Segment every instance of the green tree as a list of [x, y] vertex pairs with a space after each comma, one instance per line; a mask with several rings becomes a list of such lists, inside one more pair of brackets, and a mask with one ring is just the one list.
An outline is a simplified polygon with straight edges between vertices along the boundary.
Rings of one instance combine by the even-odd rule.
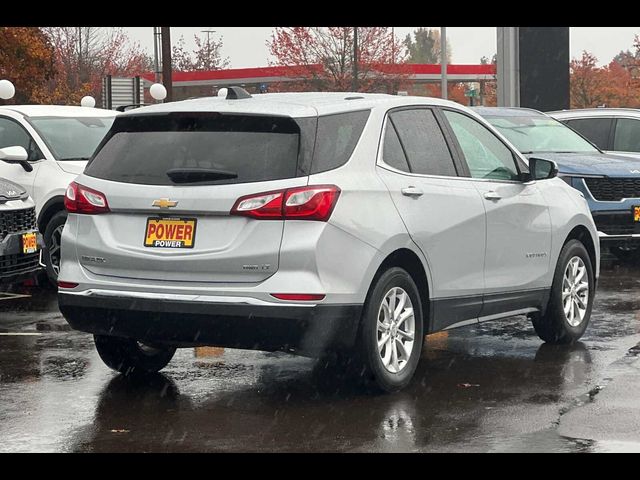
[[[407, 52], [409, 63], [426, 64], [440, 64], [441, 46], [440, 30], [420, 27], [413, 32], [413, 40], [410, 33], [405, 38], [404, 42]], [[447, 37], [447, 62], [450, 63], [452, 56], [452, 52], [451, 43]]]

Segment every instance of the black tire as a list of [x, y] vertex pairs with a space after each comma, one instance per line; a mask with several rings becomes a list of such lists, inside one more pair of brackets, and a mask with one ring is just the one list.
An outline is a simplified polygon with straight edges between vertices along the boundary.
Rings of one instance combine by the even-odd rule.
[[140, 373], [154, 373], [160, 371], [170, 362], [176, 351], [176, 347], [157, 346], [149, 347], [151, 346], [142, 345], [134, 339], [101, 335], [94, 335], [94, 340], [96, 348], [100, 357], [106, 365], [110, 368], [126, 375]]
[[[556, 267], [548, 305], [544, 315], [532, 314], [531, 317], [534, 328], [539, 337], [546, 342], [553, 344], [570, 344], [576, 342], [584, 333], [588, 325], [592, 308], [595, 290], [595, 285], [593, 269], [590, 258], [586, 249], [580, 241], [574, 239], [566, 243], [561, 251]], [[569, 261], [575, 257], [579, 257], [585, 264], [588, 283], [588, 298], [584, 316], [580, 323], [574, 326], [570, 324], [564, 311], [562, 296], [563, 280]]]
[[635, 263], [640, 261], [640, 247], [635, 246], [629, 247], [618, 246], [614, 246], [610, 248], [610, 252], [620, 261], [624, 263]]
[[[381, 274], [375, 281], [368, 295], [365, 303], [358, 336], [357, 353], [357, 360], [366, 382], [371, 386], [385, 392], [393, 392], [401, 389], [408, 385], [414, 374], [420, 358], [424, 341], [423, 328], [423, 313], [420, 294], [412, 278], [403, 268], [393, 267]], [[413, 307], [415, 332], [411, 351], [406, 362], [399, 372], [392, 372], [385, 367], [378, 349], [378, 318], [384, 298], [395, 287], [399, 287], [407, 293]]]
[[43, 263], [44, 263], [47, 276], [50, 282], [57, 287], [58, 274], [55, 268], [59, 268], [59, 256], [60, 252], [59, 247], [59, 239], [58, 237], [60, 232], [59, 227], [63, 227], [67, 219], [67, 212], [62, 210], [53, 215], [53, 216], [45, 227], [44, 234], [45, 249], [43, 255]]

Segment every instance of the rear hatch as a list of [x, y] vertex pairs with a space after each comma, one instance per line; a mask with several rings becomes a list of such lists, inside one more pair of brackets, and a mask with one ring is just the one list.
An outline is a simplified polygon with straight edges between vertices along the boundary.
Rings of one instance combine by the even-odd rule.
[[170, 113], [138, 114], [119, 117], [95, 157], [88, 165], [79, 183], [104, 194], [110, 213], [102, 215], [78, 215], [77, 258], [87, 270], [97, 275], [166, 281], [241, 283], [260, 282], [277, 272], [284, 220], [256, 221], [246, 217], [229, 215], [239, 197], [258, 193], [306, 185], [315, 132], [316, 117], [294, 119], [282, 116], [210, 112], [174, 112]]

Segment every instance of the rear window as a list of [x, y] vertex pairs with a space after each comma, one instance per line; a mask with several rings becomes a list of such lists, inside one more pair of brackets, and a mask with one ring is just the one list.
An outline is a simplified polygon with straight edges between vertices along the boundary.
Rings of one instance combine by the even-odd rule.
[[[299, 156], [309, 155], [304, 145], [309, 142], [301, 142], [301, 128], [307, 130], [308, 120], [299, 123], [291, 117], [235, 115], [215, 113], [173, 113], [160, 115], [140, 115], [118, 118], [102, 147], [86, 168], [85, 173], [93, 177], [127, 183], [154, 185], [171, 185], [175, 183], [168, 175], [167, 171], [184, 170], [200, 170], [224, 172], [223, 178], [197, 178], [187, 183], [214, 184], [245, 183], [290, 178], [301, 174], [298, 168]], [[228, 174], [236, 175], [230, 179]]]
[[[176, 183], [175, 170], [204, 170], [208, 172], [222, 172], [219, 179], [215, 175], [195, 176], [186, 183], [214, 184], [247, 183], [291, 178], [334, 169], [346, 163], [350, 157], [362, 133], [370, 112], [369, 110], [311, 118], [302, 118], [214, 113], [176, 113], [157, 115], [137, 115], [118, 118], [93, 159], [88, 164], [84, 174], [98, 178], [120, 182], [153, 185], [171, 185]], [[172, 178], [166, 173], [172, 171]]]

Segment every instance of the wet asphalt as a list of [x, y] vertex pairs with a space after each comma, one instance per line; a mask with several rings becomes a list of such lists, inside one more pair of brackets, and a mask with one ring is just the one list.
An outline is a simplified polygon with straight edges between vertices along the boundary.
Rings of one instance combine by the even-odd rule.
[[418, 452], [585, 452], [640, 451], [640, 268], [605, 259], [590, 325], [581, 342], [571, 346], [556, 347], [541, 343], [526, 317], [515, 317], [428, 336], [420, 366], [410, 387], [397, 394], [374, 394], [348, 382], [336, 371], [310, 359], [283, 354], [212, 348], [181, 349], [162, 373], [144, 378], [125, 378], [111, 371], [99, 360], [90, 335], [70, 330], [58, 310], [54, 290], [29, 286], [13, 290], [32, 296], [0, 301], [0, 452]]

